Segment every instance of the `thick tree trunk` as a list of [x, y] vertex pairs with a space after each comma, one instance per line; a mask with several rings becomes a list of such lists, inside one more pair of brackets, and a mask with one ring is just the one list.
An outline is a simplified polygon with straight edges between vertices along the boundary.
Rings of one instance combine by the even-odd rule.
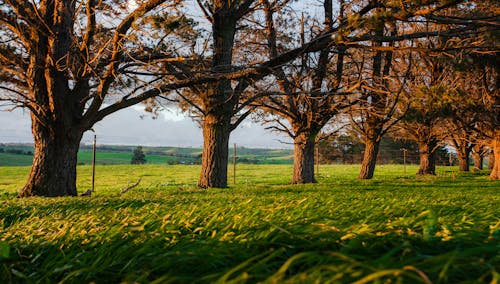
[[470, 157], [469, 159], [470, 154], [470, 150], [463, 148], [464, 149], [460, 149], [457, 151], [457, 155], [459, 166], [459, 171], [464, 172], [468, 172], [470, 169], [469, 165]]
[[473, 155], [474, 165], [474, 169], [479, 170], [483, 170], [484, 152], [484, 146], [481, 144], [475, 144], [473, 148]]
[[419, 159], [420, 157], [419, 165], [419, 169], [417, 173], [419, 175], [435, 175], [436, 150], [435, 152], [436, 142], [432, 141], [428, 143], [418, 143], [419, 151]]
[[483, 168], [483, 155], [482, 157], [481, 153], [475, 152], [473, 152], [474, 166], [474, 168], [478, 170], [482, 170]]
[[221, 119], [217, 119], [212, 116], [206, 116], [202, 125], [204, 145], [202, 155], [202, 167], [198, 186], [202, 188], [216, 187], [217, 188], [223, 188], [227, 187], [228, 144], [231, 131], [229, 122]]
[[380, 142], [379, 141], [375, 141], [371, 139], [366, 139], [365, 144], [365, 149], [362, 163], [360, 173], [358, 178], [361, 179], [369, 179], [373, 178], [375, 168], [378, 154], [379, 150], [379, 146]]
[[315, 145], [315, 139], [316, 135], [308, 135], [302, 134], [295, 138], [294, 143], [294, 167], [293, 171], [292, 184], [311, 183], [315, 183], [314, 171], [315, 159], [314, 155]]
[[[203, 137], [204, 143], [202, 155], [202, 167], [198, 184], [199, 187], [204, 188], [214, 187], [219, 188], [227, 187], [228, 146], [230, 134], [232, 130], [231, 120], [234, 115], [234, 110], [239, 100], [239, 94], [233, 90], [230, 80], [221, 80], [217, 82], [208, 84], [206, 91], [201, 97], [204, 114], [202, 125]], [[212, 70], [215, 72], [229, 72], [232, 67], [234, 39], [236, 31], [236, 24], [239, 19], [234, 17], [235, 10], [228, 0], [214, 2], [214, 8], [212, 25], [213, 49]]]
[[83, 133], [75, 130], [65, 131], [63, 127], [53, 127], [50, 129], [45, 128], [38, 120], [32, 118], [32, 130], [34, 137], [35, 146], [33, 164], [26, 184], [19, 193], [18, 197], [39, 196], [53, 197], [58, 196], [77, 196], [76, 179], [77, 154]]
[[494, 135], [492, 143], [492, 147], [494, 154], [494, 165], [492, 171], [490, 175], [490, 179], [495, 180], [500, 180], [500, 129], [495, 129]]
[[494, 151], [490, 151], [488, 158], [489, 159], [488, 162], [488, 169], [491, 170], [494, 168], [495, 160], [495, 155]]

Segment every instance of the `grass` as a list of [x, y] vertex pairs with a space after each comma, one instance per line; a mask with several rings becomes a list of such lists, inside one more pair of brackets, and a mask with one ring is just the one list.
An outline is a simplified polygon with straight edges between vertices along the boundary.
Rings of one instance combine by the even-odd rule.
[[[374, 180], [366, 181], [356, 180], [358, 166], [320, 166], [319, 184], [309, 185], [288, 185], [291, 173], [290, 165], [238, 165], [237, 184], [225, 189], [200, 190], [195, 187], [199, 166], [97, 166], [97, 191], [93, 197], [15, 199], [15, 192], [23, 183], [29, 169], [25, 167], [0, 167], [0, 278], [3, 282], [64, 283], [114, 283], [118, 282], [135, 283], [203, 283], [207, 282], [236, 283], [498, 283], [500, 262], [500, 210], [499, 183], [487, 180], [485, 172], [461, 174], [440, 167], [436, 177], [417, 177], [412, 174], [404, 175], [401, 166], [379, 166]], [[87, 190], [90, 184], [90, 166], [79, 166], [79, 191]], [[118, 194], [121, 188], [136, 181], [141, 176], [141, 184], [123, 195]], [[416, 167], [409, 167], [408, 172], [416, 172]]]

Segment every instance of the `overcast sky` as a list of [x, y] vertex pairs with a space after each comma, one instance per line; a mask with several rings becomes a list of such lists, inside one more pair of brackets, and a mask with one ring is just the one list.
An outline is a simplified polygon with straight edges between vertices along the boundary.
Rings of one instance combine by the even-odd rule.
[[[97, 135], [98, 144], [130, 145], [159, 146], [199, 147], [203, 144], [201, 129], [191, 119], [176, 111], [163, 111], [157, 119], [153, 119], [143, 111], [141, 106], [135, 106], [110, 115], [96, 125], [94, 129]], [[262, 125], [246, 120], [231, 135], [230, 144], [235, 143], [239, 146], [258, 148], [290, 148], [291, 139], [286, 136], [265, 130]], [[32, 143], [31, 124], [28, 112], [20, 109], [13, 111], [0, 111], [0, 143]], [[81, 142], [88, 144], [92, 143], [92, 133], [87, 131]]]

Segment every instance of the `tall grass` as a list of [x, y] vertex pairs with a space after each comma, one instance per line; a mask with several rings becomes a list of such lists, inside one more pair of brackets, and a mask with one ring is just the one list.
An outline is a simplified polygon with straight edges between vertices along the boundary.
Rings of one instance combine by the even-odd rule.
[[[98, 283], [135, 282], [167, 283], [171, 282], [268, 283], [493, 283], [499, 282], [500, 250], [500, 213], [499, 182], [487, 181], [485, 173], [457, 174], [446, 168], [440, 168], [436, 177], [417, 177], [409, 173], [405, 176], [401, 166], [383, 166], [378, 168], [375, 179], [370, 181], [356, 180], [358, 166], [320, 166], [319, 184], [290, 186], [291, 165], [238, 166], [237, 184], [225, 189], [200, 190], [195, 187], [199, 167], [179, 166], [98, 166], [97, 190], [93, 197], [15, 199], [15, 192], [22, 184], [29, 168], [0, 168], [0, 278], [3, 282], [64, 283], [94, 282]], [[90, 167], [81, 166], [78, 183], [80, 191], [87, 189], [90, 183]], [[139, 186], [124, 194], [118, 194], [121, 188], [136, 181], [140, 176], [142, 180]], [[417, 168], [411, 167], [408, 171], [415, 172]]]

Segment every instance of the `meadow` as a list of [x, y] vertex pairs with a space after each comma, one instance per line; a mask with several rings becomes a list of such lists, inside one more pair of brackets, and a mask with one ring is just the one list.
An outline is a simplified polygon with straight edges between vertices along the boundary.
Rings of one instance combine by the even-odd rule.
[[[165, 165], [166, 164], [200, 164], [202, 149], [194, 147], [142, 147], [146, 156], [147, 164]], [[258, 164], [291, 164], [293, 161], [293, 154], [291, 149], [268, 149], [237, 147], [237, 159], [239, 163]], [[33, 145], [27, 144], [0, 144], [0, 167], [5, 166], [31, 166], [33, 158]], [[97, 145], [96, 163], [102, 165], [121, 165], [130, 164], [135, 146], [105, 145]], [[78, 165], [89, 165], [92, 161], [92, 147], [88, 145], [81, 145], [78, 154]], [[231, 149], [231, 160], [232, 158], [233, 149]]]
[[[30, 167], [0, 167], [0, 278], [3, 283], [121, 283], [359, 283], [498, 283], [500, 279], [500, 182], [487, 180], [487, 172], [458, 174], [455, 168], [439, 167], [437, 177], [416, 177], [416, 166], [408, 166], [406, 175], [400, 165], [383, 165], [378, 167], [373, 180], [357, 180], [358, 166], [333, 165], [321, 166], [317, 184], [289, 185], [292, 165], [238, 165], [236, 184], [230, 183], [229, 188], [201, 190], [196, 188], [199, 166], [177, 165], [98, 165], [96, 180], [96, 192], [90, 197], [38, 198], [16, 199], [16, 192], [23, 184]], [[81, 193], [90, 187], [91, 167], [79, 166], [78, 188]], [[139, 186], [121, 194], [120, 190], [140, 179]]]

